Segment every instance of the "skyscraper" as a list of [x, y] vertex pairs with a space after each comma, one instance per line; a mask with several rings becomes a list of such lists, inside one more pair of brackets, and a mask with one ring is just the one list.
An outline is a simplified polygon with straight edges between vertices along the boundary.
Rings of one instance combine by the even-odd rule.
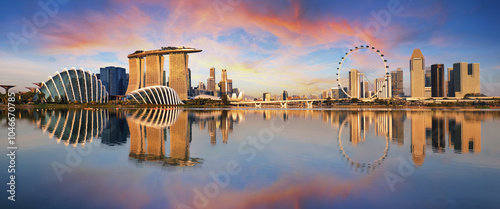
[[404, 92], [403, 87], [404, 89], [403, 82], [403, 72], [401, 68], [397, 68], [397, 71], [395, 71], [391, 72], [392, 90], [392, 95], [401, 97], [404, 96]]
[[207, 90], [210, 91], [215, 91], [216, 82], [215, 77], [215, 68], [213, 67], [211, 68], [210, 69], [210, 76], [207, 80]]
[[390, 75], [388, 75], [384, 78], [380, 78], [375, 80], [376, 87], [375, 91], [377, 92], [380, 90], [382, 91], [377, 94], [378, 99], [379, 98], [392, 98], [392, 80]]
[[288, 100], [288, 93], [285, 89], [283, 92], [282, 99], [283, 100]]
[[323, 90], [322, 95], [322, 99], [327, 99], [328, 97], [328, 90]]
[[[164, 56], [160, 54], [149, 54], [151, 55], [147, 55], [145, 59], [146, 63], [146, 69], [145, 73], [146, 75], [144, 80], [145, 82], [144, 87], [154, 86], [159, 85], [164, 85], [163, 81], [164, 65]], [[180, 92], [175, 89], [177, 93], [179, 93]], [[187, 63], [183, 63], [186, 65], [187, 67]]]
[[187, 87], [188, 93], [187, 91], [188, 96], [192, 96], [192, 92], [191, 79], [191, 72], [190, 68], [188, 68], [187, 81]]
[[444, 97], [444, 64], [433, 64], [431, 67], [431, 84], [432, 90], [431, 88], [432, 93], [432, 97]]
[[207, 81], [207, 91], [213, 91], [211, 92], [215, 91], [215, 79], [213, 78], [208, 78]]
[[453, 79], [454, 81], [453, 76], [454, 78], [453, 73], [453, 69], [451, 66], [449, 69], [448, 67], [447, 84], [447, 96], [450, 97], [454, 97], [454, 94]]
[[264, 94], [263, 92], [263, 101], [271, 101], [271, 94], [269, 92], [265, 92]]
[[424, 97], [425, 95], [425, 59], [420, 50], [421, 49], [414, 49], [413, 53], [410, 60], [410, 72], [411, 82], [410, 80], [411, 88], [411, 97]]
[[171, 53], [169, 63], [170, 67], [169, 76], [169, 86], [176, 91], [178, 95], [181, 100], [187, 100], [187, 96], [188, 88], [187, 90], [188, 83], [187, 79], [188, 75], [188, 67], [187, 69], [188, 63], [189, 55], [185, 53]]
[[360, 80], [359, 71], [355, 69], [352, 69], [349, 73], [349, 89], [351, 98], [360, 98]]
[[145, 62], [143, 57], [135, 57], [129, 59], [129, 84], [126, 93], [129, 93], [133, 91], [141, 88], [144, 87], [144, 64]]
[[462, 62], [453, 64], [453, 87], [455, 97], [463, 97], [467, 94], [480, 94], [480, 76], [479, 72], [480, 68], [479, 63], [472, 63], [468, 64], [465, 62]]
[[226, 69], [222, 69], [221, 78], [220, 87], [221, 95], [227, 94], [227, 71]]
[[364, 81], [364, 77], [365, 75], [361, 73], [359, 73], [359, 82], [360, 80], [359, 87], [359, 98], [364, 98], [365, 96], [365, 94], [364, 93], [366, 89], [365, 82], [362, 81]]
[[339, 87], [332, 87], [331, 90], [331, 96], [332, 94], [331, 98], [334, 99], [339, 99], [342, 97], [340, 96], [342, 91]]
[[232, 92], [233, 88], [232, 79], [227, 79], [227, 93], [228, 95], [232, 95], [233, 91]]
[[[179, 47], [163, 47], [158, 50], [143, 51], [145, 50], [138, 50], [133, 53], [128, 55], [129, 61], [129, 67], [130, 75], [129, 84], [126, 92], [129, 93], [142, 88], [150, 86], [164, 85], [167, 83], [177, 93], [181, 100], [186, 100], [188, 91], [187, 87], [188, 73], [188, 53], [196, 53], [202, 51], [193, 48]], [[164, 78], [166, 77], [164, 69], [164, 54], [169, 54], [169, 72], [168, 81]]]
[[211, 68], [210, 69], [210, 77], [215, 78], [215, 68], [213, 67]]
[[128, 86], [128, 76], [127, 76], [125, 68], [109, 66], [108, 67], [100, 68], [100, 78], [102, 82], [102, 86], [103, 84], [110, 95], [125, 95], [127, 86]]
[[205, 91], [206, 89], [206, 87], [204, 83], [203, 82], [199, 82], [198, 89], [201, 90]]
[[431, 66], [430, 68], [429, 66], [425, 68], [425, 87], [430, 87], [432, 86], [431, 79]]

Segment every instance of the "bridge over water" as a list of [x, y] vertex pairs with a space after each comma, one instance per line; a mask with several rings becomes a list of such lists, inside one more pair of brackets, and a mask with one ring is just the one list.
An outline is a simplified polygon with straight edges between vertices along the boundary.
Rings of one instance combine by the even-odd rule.
[[258, 108], [262, 108], [262, 106], [266, 104], [271, 105], [275, 105], [280, 104], [282, 109], [283, 108], [288, 108], [288, 104], [291, 103], [302, 103], [308, 108], [312, 108], [314, 102], [322, 102], [327, 100], [325, 99], [306, 99], [302, 100], [288, 100], [268, 101], [258, 101], [238, 102], [231, 102], [231, 105], [237, 105], [235, 106], [245, 105], [254, 106]]

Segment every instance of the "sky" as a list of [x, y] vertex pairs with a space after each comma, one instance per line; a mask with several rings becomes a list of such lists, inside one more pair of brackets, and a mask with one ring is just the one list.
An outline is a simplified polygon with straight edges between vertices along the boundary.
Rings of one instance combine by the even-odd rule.
[[[57, 72], [74, 67], [99, 73], [99, 67], [118, 66], [128, 69], [127, 55], [137, 50], [151, 50], [166, 46], [187, 46], [203, 50], [203, 52], [190, 55], [189, 67], [192, 71], [192, 82], [194, 87], [200, 82], [206, 83], [211, 66], [216, 68], [216, 82], [220, 81], [220, 71], [227, 68], [228, 78], [233, 79], [233, 87], [238, 87], [249, 96], [260, 97], [264, 91], [279, 95], [286, 89], [290, 95], [318, 94], [337, 85], [336, 72], [342, 57], [353, 47], [363, 45], [374, 46], [383, 53], [391, 72], [400, 66], [404, 72], [405, 93], [410, 94], [409, 62], [413, 49], [420, 48], [425, 58], [426, 66], [439, 63], [449, 67], [458, 62], [480, 63], [481, 93], [488, 95], [500, 95], [500, 26], [497, 22], [500, 18], [500, 2], [491, 1], [381, 0], [364, 1], [302, 0], [209, 0], [205, 1], [187, 0], [178, 1], [158, 0], [135, 1], [131, 0], [54, 0], [26, 1], [5, 1], [0, 8], [0, 84], [10, 84], [18, 86], [13, 90], [26, 91], [25, 87], [35, 87], [32, 83], [45, 81]], [[361, 51], [346, 57], [346, 65], [341, 68], [341, 81], [347, 80], [347, 71], [352, 68], [373, 72], [370, 80], [384, 75], [383, 62], [372, 51]]]

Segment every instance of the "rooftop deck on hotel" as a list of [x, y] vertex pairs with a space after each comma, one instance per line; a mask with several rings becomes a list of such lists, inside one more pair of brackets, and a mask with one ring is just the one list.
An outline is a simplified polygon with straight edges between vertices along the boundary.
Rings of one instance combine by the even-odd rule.
[[195, 53], [202, 52], [202, 50], [194, 49], [196, 48], [182, 47], [161, 47], [163, 48], [157, 50], [141, 51], [137, 51], [133, 53], [128, 55], [128, 58], [144, 57], [148, 55], [152, 55], [154, 54], [159, 55], [163, 55], [173, 53], [180, 53], [178, 52], [187, 53]]

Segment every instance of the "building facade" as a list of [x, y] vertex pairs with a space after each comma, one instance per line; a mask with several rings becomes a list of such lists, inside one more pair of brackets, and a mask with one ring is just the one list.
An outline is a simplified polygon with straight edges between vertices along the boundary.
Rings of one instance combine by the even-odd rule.
[[322, 99], [327, 99], [328, 97], [328, 90], [323, 90], [322, 93]]
[[392, 89], [392, 93], [393, 97], [403, 97], [404, 95], [403, 75], [403, 72], [401, 68], [397, 68], [397, 71], [395, 71], [391, 72]]
[[347, 98], [347, 96], [344, 92], [344, 91], [347, 92], [347, 87], [345, 87], [342, 89], [339, 87], [332, 87], [331, 90], [331, 98], [334, 99], [342, 99]]
[[232, 79], [227, 79], [227, 93], [228, 95], [232, 95], [233, 91], [233, 84]]
[[282, 100], [288, 100], [288, 92], [285, 90], [284, 89], [282, 96]]
[[222, 69], [221, 75], [221, 79], [220, 86], [221, 95], [227, 94], [227, 71], [226, 69]]
[[170, 58], [169, 63], [170, 67], [169, 74], [169, 87], [176, 91], [179, 96], [180, 100], [187, 100], [188, 84], [187, 78], [188, 76], [188, 67], [187, 69], [188, 63], [189, 55], [185, 53], [173, 53], [169, 55]]
[[271, 94], [269, 92], [265, 92], [264, 94], [263, 92], [263, 101], [271, 101]]
[[359, 71], [355, 69], [352, 69], [349, 73], [349, 94], [351, 97], [352, 98], [360, 98], [360, 78]]
[[216, 82], [215, 77], [215, 68], [213, 67], [211, 68], [210, 69], [210, 76], [207, 80], [207, 90], [210, 91], [215, 91]]
[[414, 49], [410, 61], [410, 76], [411, 78], [410, 83], [411, 93], [411, 97], [425, 97], [425, 59], [420, 50], [421, 49]]
[[108, 92], [111, 96], [118, 95], [125, 95], [126, 93], [127, 88], [128, 84], [128, 75], [126, 74], [126, 70], [127, 69], [119, 67], [109, 66], [108, 67], [100, 68], [100, 79], [102, 83], [106, 88]]
[[392, 98], [392, 80], [390, 75], [388, 75], [384, 78], [380, 78], [375, 80], [377, 94], [377, 98]]
[[[189, 58], [188, 53], [195, 53], [203, 51], [192, 48], [180, 47], [162, 47], [162, 49], [146, 51], [140, 50], [128, 55], [129, 61], [129, 71], [130, 71], [128, 87], [126, 93], [128, 93], [145, 87], [163, 85], [167, 85], [176, 91], [182, 100], [186, 100], [190, 89], [188, 87], [189, 83], [188, 58]], [[166, 79], [166, 73], [164, 70], [164, 55], [169, 53], [169, 71], [168, 82]]]
[[448, 70], [447, 79], [447, 97], [454, 97], [454, 93], [453, 82], [454, 78], [453, 80], [453, 68], [451, 67], [446, 70]]
[[425, 73], [425, 87], [430, 87], [432, 86], [431, 73], [431, 68], [429, 65], [427, 68], [426, 66]]
[[463, 97], [467, 94], [480, 94], [480, 67], [479, 63], [471, 63], [469, 64], [465, 62], [462, 62], [453, 64], [453, 85], [454, 97]]
[[444, 97], [444, 64], [433, 64], [431, 67], [431, 87], [432, 97]]

